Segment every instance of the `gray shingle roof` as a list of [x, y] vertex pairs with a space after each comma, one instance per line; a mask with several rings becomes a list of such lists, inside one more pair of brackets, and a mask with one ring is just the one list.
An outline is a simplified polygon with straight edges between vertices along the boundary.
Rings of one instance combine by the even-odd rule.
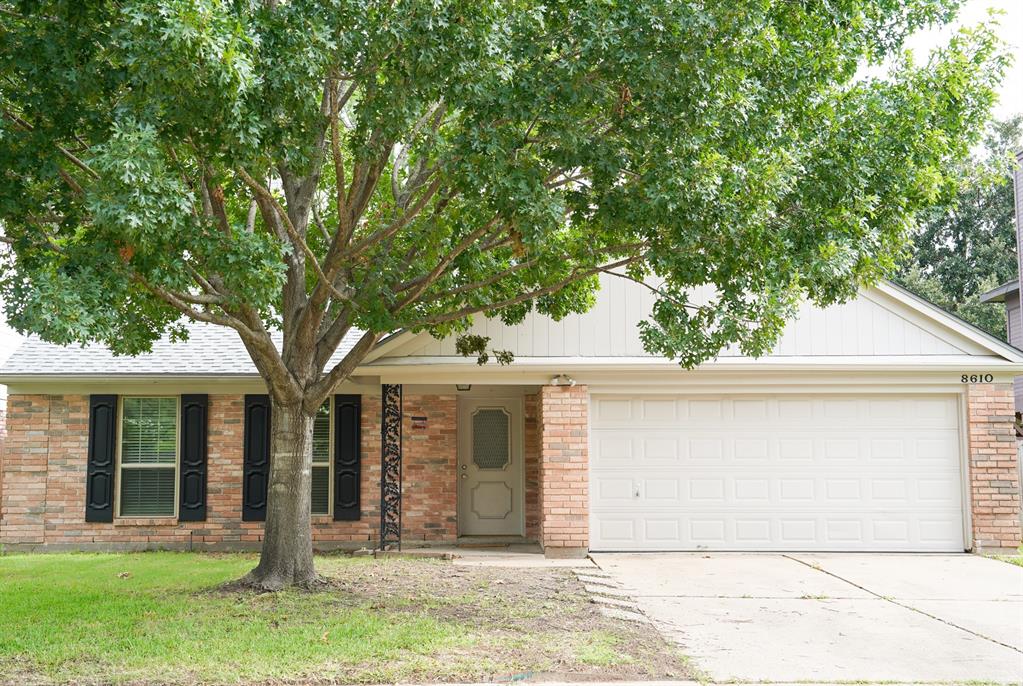
[[[235, 330], [219, 326], [193, 323], [188, 325], [189, 337], [187, 341], [172, 343], [166, 337], [154, 343], [152, 352], [134, 357], [112, 355], [107, 347], [99, 345], [65, 347], [43, 341], [33, 336], [23, 343], [0, 368], [0, 381], [8, 377], [49, 376], [259, 376]], [[343, 358], [362, 335], [362, 331], [352, 330], [345, 337], [328, 366]], [[278, 349], [282, 342], [278, 333], [274, 338]]]

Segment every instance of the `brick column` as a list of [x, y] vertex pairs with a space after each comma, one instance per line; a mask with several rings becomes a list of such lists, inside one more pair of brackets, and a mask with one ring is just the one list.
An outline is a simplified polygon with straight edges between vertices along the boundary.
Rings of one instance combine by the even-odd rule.
[[969, 465], [974, 550], [988, 550], [1002, 548], [1015, 549], [1021, 542], [1020, 509], [1020, 491], [1017, 444], [1013, 425], [1014, 405], [1012, 385], [1007, 383], [970, 385], [967, 391], [968, 413]]
[[589, 536], [588, 495], [588, 395], [586, 386], [543, 386], [537, 399], [540, 437], [539, 504], [540, 520], [540, 541], [547, 557], [582, 557], [587, 553]]
[[44, 544], [47, 476], [47, 457], [49, 446], [49, 397], [44, 395], [13, 395], [8, 397], [7, 432], [2, 463], [4, 488], [0, 505], [0, 545], [16, 545], [30, 546]]

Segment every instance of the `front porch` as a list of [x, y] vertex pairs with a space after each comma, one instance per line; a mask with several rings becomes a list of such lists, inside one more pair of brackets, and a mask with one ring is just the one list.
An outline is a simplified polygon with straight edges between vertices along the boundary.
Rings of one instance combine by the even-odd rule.
[[587, 389], [583, 386], [461, 385], [456, 386], [383, 384], [381, 388], [380, 425], [380, 549], [396, 549], [433, 544], [459, 544], [463, 550], [504, 545], [502, 541], [537, 544], [547, 557], [584, 557], [588, 549], [588, 480]]

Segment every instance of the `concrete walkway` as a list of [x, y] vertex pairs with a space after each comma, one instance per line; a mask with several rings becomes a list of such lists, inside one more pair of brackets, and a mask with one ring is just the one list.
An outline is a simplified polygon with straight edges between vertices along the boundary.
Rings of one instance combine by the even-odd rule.
[[959, 682], [978, 681], [1023, 684], [1023, 568], [972, 555], [832, 554], [594, 554], [594, 560], [633, 594], [640, 607], [664, 634], [678, 643], [710, 681], [791, 682]]
[[538, 544], [525, 543], [520, 544], [468, 545], [437, 545], [423, 546], [407, 545], [400, 551], [395, 550], [382, 553], [372, 553], [378, 556], [420, 557], [450, 560], [456, 566], [496, 567], [515, 568], [548, 568], [552, 567], [584, 569], [594, 569], [596, 564], [589, 558], [547, 558]]

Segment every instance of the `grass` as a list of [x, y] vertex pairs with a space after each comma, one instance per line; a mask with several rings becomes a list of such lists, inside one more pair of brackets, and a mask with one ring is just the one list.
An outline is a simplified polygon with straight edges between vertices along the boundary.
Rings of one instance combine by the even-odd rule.
[[1017, 550], [1017, 554], [1013, 555], [990, 555], [992, 558], [1018, 566], [1023, 567], [1023, 544]]
[[[0, 560], [0, 659], [26, 657], [51, 678], [84, 676], [78, 666], [98, 660], [116, 667], [116, 680], [131, 681], [157, 673], [189, 671], [201, 679], [217, 682], [294, 676], [310, 666], [334, 662], [342, 666], [426, 654], [465, 642], [468, 637], [458, 627], [419, 615], [397, 622], [365, 608], [340, 608], [315, 594], [292, 592], [258, 596], [219, 596], [200, 592], [242, 575], [255, 564], [253, 559], [239, 556], [205, 556], [167, 553], [113, 555], [10, 556]], [[353, 559], [346, 564], [365, 563]]]
[[631, 656], [623, 654], [617, 650], [620, 640], [617, 636], [604, 632], [595, 632], [588, 639], [577, 651], [580, 661], [585, 664], [597, 666], [609, 666], [627, 663], [632, 660]]
[[289, 591], [267, 595], [219, 591], [218, 586], [241, 576], [256, 563], [251, 555], [164, 553], [13, 555], [0, 557], [0, 683], [109, 683], [234, 684], [251, 682], [358, 683], [421, 680], [472, 680], [517, 673], [549, 671], [553, 665], [584, 678], [616, 664], [642, 679], [647, 665], [664, 648], [630, 627], [618, 627], [598, 615], [574, 589], [575, 580], [557, 570], [528, 570], [532, 576], [509, 577], [506, 570], [495, 583], [492, 572], [460, 570], [440, 561], [333, 557], [317, 558], [318, 569], [334, 582], [324, 593]]

